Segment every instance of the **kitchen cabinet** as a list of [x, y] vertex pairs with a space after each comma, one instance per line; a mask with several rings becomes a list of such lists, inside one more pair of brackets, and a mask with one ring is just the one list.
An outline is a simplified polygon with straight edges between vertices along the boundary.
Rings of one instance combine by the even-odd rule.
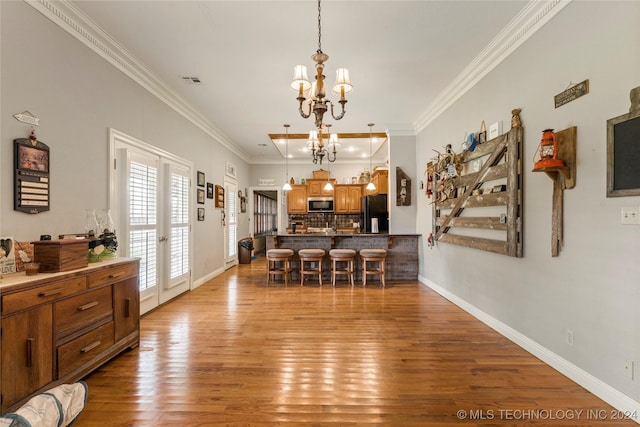
[[311, 179], [307, 180], [308, 190], [308, 197], [334, 197], [334, 190], [325, 190], [324, 188], [328, 180], [335, 187], [335, 179]]
[[139, 301], [138, 280], [139, 260], [118, 258], [113, 260], [97, 263], [81, 269], [58, 273], [42, 273], [35, 276], [26, 276], [22, 272], [5, 276], [0, 287], [1, 294], [0, 355], [2, 380], [0, 385], [1, 399], [0, 408], [2, 414], [14, 410], [35, 395], [58, 385], [79, 380], [126, 349], [136, 347], [139, 342]]
[[335, 193], [334, 212], [337, 214], [356, 214], [361, 212], [362, 185], [335, 185]]
[[364, 195], [369, 195], [388, 194], [389, 181], [388, 176], [388, 170], [377, 170], [373, 172], [372, 177], [372, 181], [376, 188], [375, 190], [364, 190]]
[[307, 214], [307, 184], [304, 185], [292, 185], [292, 189], [287, 192], [287, 210], [288, 214]]

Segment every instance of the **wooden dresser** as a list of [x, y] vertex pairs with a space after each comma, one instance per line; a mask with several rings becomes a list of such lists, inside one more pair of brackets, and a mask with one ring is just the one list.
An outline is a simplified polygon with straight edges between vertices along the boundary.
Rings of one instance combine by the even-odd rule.
[[23, 273], [11, 274], [0, 280], [0, 371], [1, 413], [11, 412], [24, 403], [31, 397], [59, 384], [77, 381], [126, 349], [136, 347], [139, 342], [139, 302], [138, 279], [139, 263], [137, 259], [120, 258], [89, 265], [85, 268], [61, 273], [40, 274], [28, 277]]

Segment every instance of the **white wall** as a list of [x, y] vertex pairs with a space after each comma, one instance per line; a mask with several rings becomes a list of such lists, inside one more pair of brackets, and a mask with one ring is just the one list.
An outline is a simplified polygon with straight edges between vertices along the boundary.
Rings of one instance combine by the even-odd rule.
[[[449, 142], [458, 150], [465, 131], [475, 131], [483, 119], [488, 124], [502, 119], [505, 132], [510, 126], [511, 108], [520, 107], [525, 132], [524, 155], [524, 258], [518, 259], [442, 243], [431, 249], [423, 249], [420, 268], [422, 278], [539, 344], [556, 355], [636, 401], [640, 399], [640, 226], [620, 225], [621, 206], [640, 206], [640, 197], [606, 198], [606, 120], [629, 111], [629, 89], [640, 85], [640, 2], [572, 2], [514, 53], [418, 135], [418, 170], [422, 170], [433, 155], [433, 149], [441, 150]], [[577, 186], [564, 194], [564, 245], [558, 258], [551, 258], [551, 209], [552, 181], [544, 174], [531, 173], [534, 155], [544, 128], [560, 130], [577, 125]], [[558, 109], [554, 108], [553, 97], [571, 84], [590, 79], [590, 93]], [[420, 194], [417, 216], [418, 230], [426, 237], [431, 231], [432, 213], [428, 198]], [[636, 371], [634, 380], [624, 377], [624, 360], [635, 360]], [[570, 347], [565, 341], [567, 328], [575, 332], [575, 343]]]
[[[424, 180], [424, 171], [420, 172], [416, 171], [415, 157], [416, 149], [416, 136], [411, 136], [395, 135], [391, 133], [390, 153], [389, 184], [390, 226], [389, 232], [393, 234], [401, 234], [406, 233], [411, 234], [416, 232], [416, 217], [418, 198], [421, 192], [418, 188], [418, 184], [420, 180]], [[396, 171], [396, 167], [401, 168], [404, 173], [411, 178], [411, 205], [407, 206], [396, 206], [397, 188]]]
[[[108, 198], [107, 166], [108, 152], [108, 128], [113, 128], [193, 162], [195, 170], [205, 171], [207, 181], [219, 184], [223, 182], [225, 161], [231, 161], [237, 166], [238, 188], [248, 187], [248, 164], [216, 142], [187, 120], [24, 2], [0, 2], [1, 16], [1, 96], [0, 147], [1, 174], [0, 235], [11, 235], [22, 241], [36, 240], [42, 234], [78, 233], [84, 232], [85, 208], [107, 208]], [[35, 215], [13, 211], [13, 139], [27, 137], [31, 128], [11, 117], [26, 110], [40, 118], [40, 125], [36, 130], [38, 139], [51, 147], [51, 210]], [[194, 282], [223, 267], [223, 238], [219, 209], [214, 209], [211, 200], [207, 199], [205, 222], [195, 222], [195, 191], [194, 187]], [[239, 217], [239, 238], [248, 235], [248, 213]]]

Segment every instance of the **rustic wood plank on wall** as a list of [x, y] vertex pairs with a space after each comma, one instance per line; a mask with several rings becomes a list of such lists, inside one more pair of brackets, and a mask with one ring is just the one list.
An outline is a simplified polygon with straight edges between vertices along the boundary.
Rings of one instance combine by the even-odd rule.
[[[434, 240], [516, 257], [523, 257], [522, 224], [523, 204], [522, 167], [522, 151], [523, 129], [519, 126], [513, 128], [508, 132], [476, 147], [474, 151], [466, 151], [455, 157], [461, 170], [466, 172], [453, 178], [445, 178], [456, 187], [456, 197], [442, 197], [442, 193], [436, 190], [434, 194], [433, 215]], [[494, 239], [489, 237], [469, 235], [462, 233], [448, 233], [453, 229], [505, 231], [504, 239]], [[475, 214], [475, 208], [504, 207], [506, 213], [493, 217]], [[495, 180], [506, 180], [506, 184], [498, 186], [498, 192], [487, 192], [493, 189], [482, 188], [484, 184]], [[483, 158], [487, 158], [478, 172], [470, 171], [472, 162], [479, 161]], [[437, 174], [433, 179], [435, 183], [444, 177]]]

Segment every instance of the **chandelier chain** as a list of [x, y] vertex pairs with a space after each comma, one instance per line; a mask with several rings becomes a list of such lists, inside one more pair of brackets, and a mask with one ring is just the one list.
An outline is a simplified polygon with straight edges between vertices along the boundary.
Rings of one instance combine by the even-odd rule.
[[320, 53], [322, 52], [321, 45], [321, 4], [320, 0], [318, 0], [318, 51], [316, 52]]

